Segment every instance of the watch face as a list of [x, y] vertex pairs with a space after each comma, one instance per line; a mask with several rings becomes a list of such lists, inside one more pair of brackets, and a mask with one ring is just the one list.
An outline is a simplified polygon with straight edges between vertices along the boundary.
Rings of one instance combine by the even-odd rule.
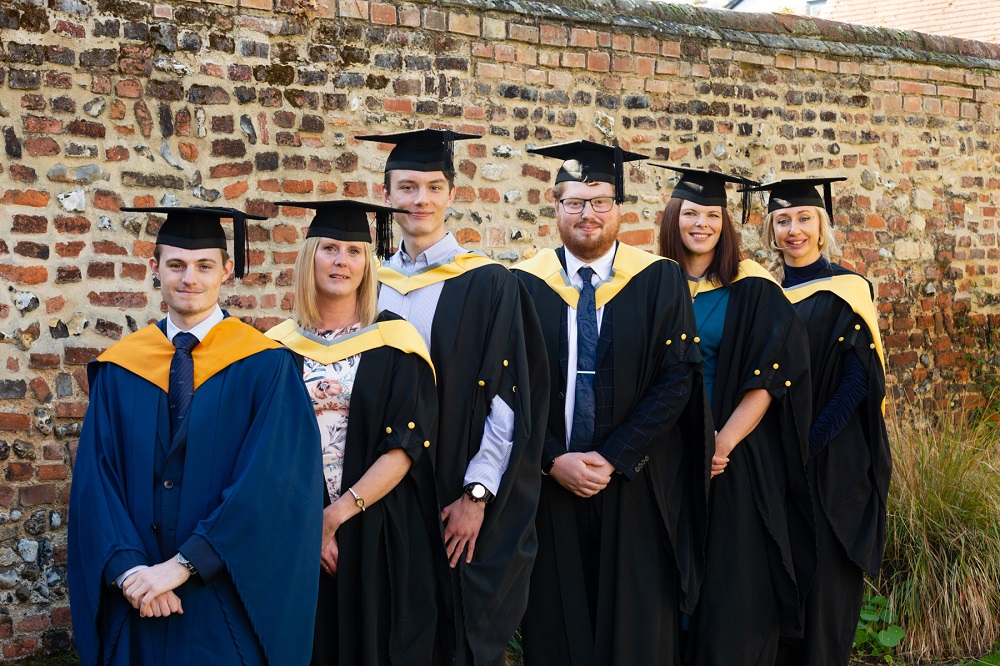
[[486, 489], [484, 485], [480, 484], [477, 484], [472, 487], [472, 492], [473, 496], [477, 499], [481, 499], [485, 497], [486, 493]]
[[364, 503], [363, 499], [359, 498], [358, 497], [355, 501], [356, 506], [360, 508], [364, 507]]

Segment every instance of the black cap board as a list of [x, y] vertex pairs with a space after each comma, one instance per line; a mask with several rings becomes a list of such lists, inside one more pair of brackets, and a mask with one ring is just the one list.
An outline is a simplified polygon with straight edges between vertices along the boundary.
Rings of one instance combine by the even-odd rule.
[[615, 189], [615, 201], [620, 204], [624, 201], [624, 163], [646, 159], [647, 155], [624, 150], [617, 146], [609, 146], [586, 140], [575, 141], [530, 149], [526, 152], [564, 160], [556, 176], [555, 183], [566, 182], [604, 182], [612, 184]]
[[292, 206], [314, 209], [316, 213], [310, 224], [306, 238], [320, 237], [343, 241], [371, 243], [371, 236], [368, 213], [374, 213], [376, 217], [376, 254], [381, 258], [387, 258], [391, 254], [392, 232], [392, 213], [406, 213], [406, 210], [382, 206], [354, 200], [336, 200], [331, 201], [297, 202], [288, 201], [276, 202], [278, 206]]
[[[699, 205], [728, 207], [726, 187], [726, 183], [734, 183], [748, 188], [760, 184], [750, 179], [721, 172], [677, 166], [651, 162], [652, 166], [671, 170], [680, 174], [680, 179], [674, 187], [671, 197], [690, 201]], [[750, 210], [750, 192], [741, 190], [742, 194], [742, 222], [745, 224], [749, 218]]]
[[387, 159], [385, 171], [398, 170], [409, 170], [425, 172], [440, 171], [452, 175], [455, 171], [453, 162], [454, 142], [482, 137], [480, 135], [456, 132], [450, 130], [428, 129], [417, 130], [381, 135], [359, 135], [354, 138], [358, 140], [395, 144]]
[[[847, 180], [847, 177], [819, 177], [812, 178], [787, 179], [749, 188], [750, 191], [769, 191], [768, 212], [788, 208], [803, 206], [812, 206], [825, 208], [833, 225], [833, 204], [831, 183]], [[823, 186], [824, 193], [821, 198], [816, 188], [819, 184]]]
[[233, 218], [234, 236], [233, 258], [235, 265], [234, 273], [237, 278], [242, 278], [246, 272], [246, 259], [249, 252], [247, 226], [247, 219], [266, 220], [266, 216], [253, 215], [237, 209], [222, 207], [122, 207], [121, 212], [133, 212], [166, 214], [167, 218], [158, 232], [156, 243], [190, 250], [212, 248], [227, 250], [227, 241], [220, 219]]

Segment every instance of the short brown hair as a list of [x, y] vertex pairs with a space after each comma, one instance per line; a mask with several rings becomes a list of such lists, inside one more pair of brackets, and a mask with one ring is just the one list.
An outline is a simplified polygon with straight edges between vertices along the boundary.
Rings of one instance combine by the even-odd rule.
[[[713, 258], [704, 277], [727, 287], [731, 286], [739, 271], [740, 251], [738, 238], [728, 209], [722, 206], [722, 226], [718, 242], [714, 250]], [[674, 197], [668, 200], [662, 216], [659, 244], [660, 255], [677, 261], [687, 272], [687, 251], [683, 244], [679, 227], [679, 217], [683, 199]]]

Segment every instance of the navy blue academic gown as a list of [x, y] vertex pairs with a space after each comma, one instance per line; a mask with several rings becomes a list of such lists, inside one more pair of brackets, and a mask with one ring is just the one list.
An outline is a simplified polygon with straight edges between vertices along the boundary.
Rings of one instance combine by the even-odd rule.
[[[318, 580], [322, 497], [323, 493], [318, 429], [292, 355], [236, 319], [228, 319], [214, 327], [195, 352], [196, 387], [185, 435], [171, 440], [162, 363], [173, 353], [160, 328], [151, 326], [117, 344], [89, 367], [91, 398], [74, 467], [69, 528], [69, 586], [76, 646], [83, 664], [307, 664], [310, 654]], [[114, 584], [114, 578], [136, 564], [154, 565], [171, 557], [181, 549], [200, 571], [176, 590], [184, 611], [166, 618], [141, 618]]]

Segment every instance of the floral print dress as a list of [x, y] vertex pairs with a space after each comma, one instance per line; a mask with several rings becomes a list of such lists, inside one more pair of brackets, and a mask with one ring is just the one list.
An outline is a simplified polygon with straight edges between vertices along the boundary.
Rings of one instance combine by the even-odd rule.
[[[335, 502], [342, 494], [342, 481], [346, 439], [350, 403], [357, 367], [362, 355], [358, 354], [325, 366], [309, 358], [303, 358], [303, 380], [311, 399], [321, 435], [321, 447], [326, 488], [331, 502]], [[326, 331], [316, 331], [316, 335], [331, 340], [360, 330], [360, 323], [345, 328]]]

